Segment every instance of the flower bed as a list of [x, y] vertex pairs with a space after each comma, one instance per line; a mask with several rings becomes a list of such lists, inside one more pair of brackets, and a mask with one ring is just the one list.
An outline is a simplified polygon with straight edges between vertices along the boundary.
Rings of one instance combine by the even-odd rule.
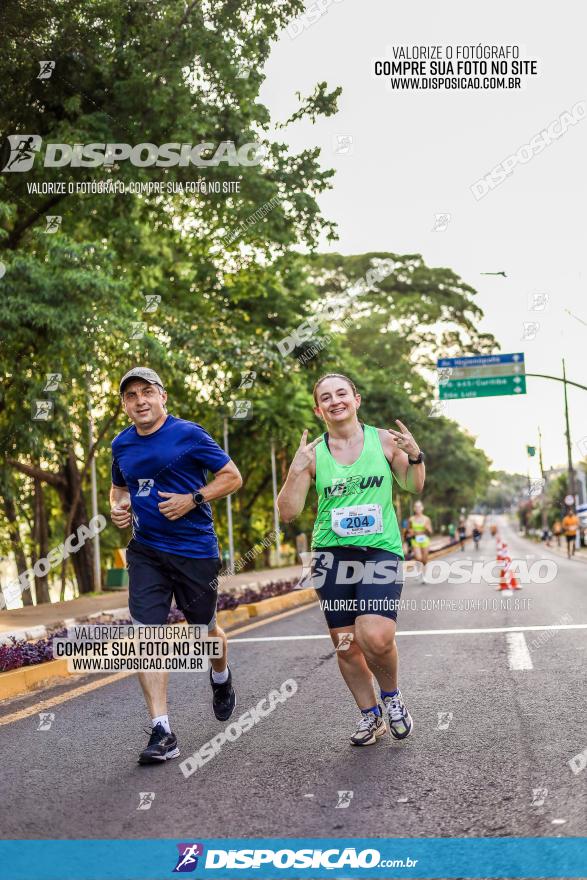
[[[53, 660], [52, 642], [54, 637], [65, 637], [67, 633], [66, 628], [60, 628], [47, 637], [34, 642], [12, 639], [12, 645], [0, 645], [0, 672], [12, 670], [26, 666], [36, 665]], [[217, 611], [231, 610], [241, 605], [261, 601], [265, 599], [291, 592], [297, 585], [297, 581], [275, 581], [263, 585], [257, 589], [247, 588], [237, 597], [227, 593], [220, 593], [218, 597]], [[168, 623], [177, 623], [185, 620], [183, 613], [173, 606], [168, 617]], [[117, 620], [116, 624], [131, 624], [131, 617]], [[106, 621], [92, 620], [93, 623]]]

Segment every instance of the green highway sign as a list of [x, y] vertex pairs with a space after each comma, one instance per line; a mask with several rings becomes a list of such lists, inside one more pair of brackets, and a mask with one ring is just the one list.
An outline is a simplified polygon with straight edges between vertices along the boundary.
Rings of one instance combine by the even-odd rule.
[[442, 358], [437, 361], [440, 400], [493, 396], [526, 394], [525, 362], [523, 352], [514, 354], [482, 355], [454, 358]]
[[463, 398], [509, 395], [526, 394], [526, 381], [525, 376], [464, 379], [455, 380], [439, 386], [440, 399], [445, 400]]

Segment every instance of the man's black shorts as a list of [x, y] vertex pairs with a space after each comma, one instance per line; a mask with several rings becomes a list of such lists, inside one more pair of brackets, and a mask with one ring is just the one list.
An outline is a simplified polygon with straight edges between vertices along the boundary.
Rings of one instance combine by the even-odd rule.
[[329, 628], [345, 627], [354, 625], [356, 617], [367, 614], [373, 614], [396, 620], [403, 584], [402, 557], [385, 549], [350, 546], [319, 547], [312, 551], [312, 584], [316, 591]]
[[129, 577], [129, 609], [134, 622], [150, 625], [157, 625], [166, 623], [173, 596], [178, 608], [183, 612], [188, 623], [208, 626], [214, 623], [217, 599], [218, 575], [221, 567], [220, 558], [192, 558], [167, 553], [140, 543], [134, 539], [129, 543], [126, 554]]

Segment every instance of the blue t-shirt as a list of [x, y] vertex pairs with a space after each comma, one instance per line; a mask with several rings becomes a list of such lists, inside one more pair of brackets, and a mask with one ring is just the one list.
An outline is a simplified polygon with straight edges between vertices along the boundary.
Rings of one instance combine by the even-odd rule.
[[112, 444], [112, 482], [115, 486], [128, 488], [131, 497], [133, 528], [133, 537], [138, 542], [169, 553], [194, 558], [215, 557], [219, 554], [210, 505], [205, 502], [175, 521], [168, 520], [158, 509], [158, 504], [169, 499], [157, 495], [159, 491], [185, 494], [198, 490], [206, 484], [206, 471], [216, 473], [229, 462], [230, 458], [200, 425], [168, 415], [162, 426], [152, 434], [139, 435], [134, 424], [118, 434]]

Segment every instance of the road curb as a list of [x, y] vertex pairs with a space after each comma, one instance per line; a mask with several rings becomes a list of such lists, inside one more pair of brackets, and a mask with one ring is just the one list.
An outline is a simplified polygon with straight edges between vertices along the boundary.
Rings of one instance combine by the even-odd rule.
[[[316, 600], [315, 590], [311, 589], [295, 590], [287, 594], [240, 606], [234, 609], [220, 611], [217, 615], [218, 624], [228, 632], [251, 619], [269, 618], [286, 610], [298, 607]], [[67, 659], [57, 659], [0, 673], [0, 701], [36, 689], [46, 681], [55, 678], [65, 678], [74, 673], [67, 672]]]
[[217, 613], [217, 622], [222, 629], [229, 630], [242, 623], [249, 620], [249, 605], [244, 605], [230, 610], [224, 610]]
[[316, 591], [312, 588], [298, 590], [248, 605], [249, 615], [252, 618], [260, 618], [274, 615], [282, 612], [311, 602], [317, 600]]
[[35, 689], [46, 680], [57, 677], [66, 677], [70, 674], [67, 669], [67, 658], [44, 662], [43, 663], [24, 667], [0, 673], [0, 701], [8, 698]]
[[536, 547], [536, 549], [541, 548], [551, 553], [555, 556], [570, 561], [577, 561], [586, 564], [587, 562], [587, 556], [580, 551], [575, 553], [569, 560], [565, 549], [546, 545], [542, 542], [536, 541], [531, 541]]

